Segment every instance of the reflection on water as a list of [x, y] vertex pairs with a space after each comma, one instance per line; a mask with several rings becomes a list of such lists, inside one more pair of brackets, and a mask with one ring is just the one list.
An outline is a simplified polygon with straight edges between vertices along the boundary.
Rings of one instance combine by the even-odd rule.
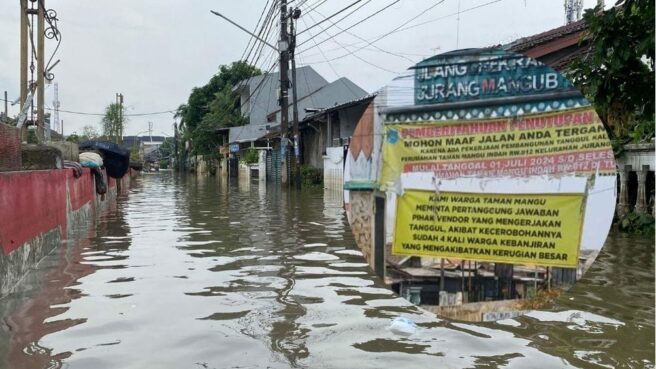
[[[40, 270], [25, 279], [16, 293], [0, 301], [0, 368], [355, 368], [473, 368], [654, 367], [654, 256], [652, 240], [612, 237], [590, 271], [553, 309], [493, 323], [463, 323], [436, 318], [393, 294], [370, 272], [356, 248], [341, 208], [341, 195], [319, 191], [286, 191], [253, 183], [229, 183], [213, 178], [179, 177], [165, 174], [142, 176], [127, 198], [119, 199], [116, 210], [99, 220], [97, 227], [40, 263]], [[407, 338], [388, 329], [393, 318], [403, 315], [417, 322], [418, 331]]]

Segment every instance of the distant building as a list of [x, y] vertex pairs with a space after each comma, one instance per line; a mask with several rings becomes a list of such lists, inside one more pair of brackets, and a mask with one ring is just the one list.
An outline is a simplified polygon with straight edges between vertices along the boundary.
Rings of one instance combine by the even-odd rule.
[[140, 147], [142, 142], [150, 142], [152, 137], [152, 141], [160, 144], [163, 143], [166, 137], [162, 136], [123, 136], [122, 141], [122, 146], [127, 149], [131, 150], [136, 147]]

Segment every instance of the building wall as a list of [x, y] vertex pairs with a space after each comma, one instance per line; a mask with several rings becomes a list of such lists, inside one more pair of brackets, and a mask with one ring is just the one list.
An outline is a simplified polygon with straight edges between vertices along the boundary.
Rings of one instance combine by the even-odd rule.
[[656, 158], [654, 150], [654, 143], [649, 143], [645, 144], [626, 145], [624, 154], [617, 160], [617, 164], [620, 170], [626, 165], [632, 165], [632, 170], [637, 171], [641, 170], [644, 165], [649, 166], [649, 170], [652, 171], [656, 168]]
[[324, 188], [338, 190], [343, 190], [344, 158], [344, 148], [340, 146], [341, 147], [332, 147], [326, 148], [326, 155], [323, 156], [324, 182]]
[[[362, 115], [367, 107], [367, 105], [356, 105], [339, 111], [339, 138], [346, 139], [352, 137], [356, 127]], [[333, 141], [331, 147], [332, 146], [339, 146]]]
[[373, 250], [374, 209], [374, 196], [373, 191], [350, 191], [350, 201], [347, 209], [347, 214], [356, 243], [363, 255], [364, 259], [368, 262], [372, 269], [374, 269]]
[[303, 164], [311, 166], [315, 168], [323, 168], [323, 159], [326, 149], [326, 143], [325, 134], [326, 126], [321, 124], [313, 123], [312, 124], [317, 130], [309, 127], [301, 131], [302, 152]]

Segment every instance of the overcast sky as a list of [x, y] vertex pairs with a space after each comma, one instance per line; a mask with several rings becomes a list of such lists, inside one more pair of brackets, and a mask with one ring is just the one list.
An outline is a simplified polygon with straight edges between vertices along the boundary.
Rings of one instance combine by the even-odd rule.
[[[216, 72], [219, 65], [231, 63], [242, 56], [250, 36], [208, 11], [212, 9], [222, 13], [249, 29], [255, 26], [267, 0], [216, 1], [204, 0], [92, 0], [46, 0], [46, 7], [57, 10], [63, 42], [55, 59], [62, 59], [54, 70], [59, 87], [60, 109], [77, 112], [100, 113], [114, 100], [116, 91], [123, 93], [128, 114], [173, 110], [186, 101], [192, 88], [203, 85]], [[362, 0], [354, 6], [332, 19], [336, 21], [352, 11], [351, 15], [334, 25], [329, 21], [298, 36], [298, 65], [310, 64], [329, 81], [345, 76], [372, 93], [415, 62], [431, 55], [460, 48], [491, 46], [542, 32], [564, 24], [563, 0], [446, 0], [435, 6], [439, 0], [402, 0], [368, 20], [363, 20], [394, 0]], [[0, 92], [7, 90], [11, 101], [19, 95], [19, 0], [0, 0]], [[321, 3], [317, 8], [302, 15], [298, 23], [298, 32], [349, 5], [356, 0], [297, 0], [291, 4], [305, 2], [302, 9]], [[150, 121], [154, 123], [153, 135], [172, 135], [173, 115], [163, 114], [129, 118], [126, 134], [144, 134]], [[99, 127], [101, 117], [60, 112], [66, 135], [88, 124]], [[256, 65], [266, 71], [275, 62], [270, 49], [266, 48]], [[406, 26], [371, 45], [364, 43], [362, 39], [372, 41], [415, 18]], [[46, 106], [52, 106], [53, 85], [46, 88]], [[354, 24], [358, 25], [326, 42], [321, 41]], [[584, 0], [585, 7], [595, 6], [597, 0]], [[55, 44], [50, 40], [46, 49], [49, 55]], [[10, 115], [17, 114], [17, 105], [10, 108]]]

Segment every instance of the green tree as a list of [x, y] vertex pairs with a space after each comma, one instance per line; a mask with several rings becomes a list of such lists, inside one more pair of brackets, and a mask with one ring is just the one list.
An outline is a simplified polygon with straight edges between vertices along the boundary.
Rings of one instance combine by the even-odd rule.
[[106, 107], [104, 116], [101, 122], [102, 126], [103, 134], [107, 139], [118, 143], [122, 140], [122, 136], [125, 126], [126, 121], [124, 115], [124, 108], [122, 112], [120, 105], [115, 103], [112, 103]]
[[78, 143], [81, 141], [79, 136], [78, 136], [76, 132], [72, 132], [68, 137], [66, 137], [65, 141], [69, 142]]
[[173, 154], [174, 149], [174, 145], [173, 138], [171, 137], [166, 137], [160, 146], [159, 149], [162, 160], [168, 160]]
[[583, 40], [590, 45], [590, 51], [574, 62], [570, 69], [570, 75], [575, 83], [586, 95], [594, 105], [612, 137], [622, 143], [632, 139], [638, 141], [654, 137], [654, 0], [619, 0], [614, 8], [602, 12], [600, 8], [586, 10], [584, 18], [588, 28]]
[[160, 168], [164, 169], [168, 168], [172, 158], [174, 154], [174, 139], [171, 137], [167, 137], [159, 147], [160, 157]]
[[242, 61], [238, 61], [228, 65], [219, 66], [219, 72], [211, 78], [206, 85], [193, 89], [186, 104], [179, 107], [176, 113], [184, 123], [185, 130], [183, 138], [192, 140], [192, 151], [197, 154], [203, 154], [218, 155], [217, 149], [219, 145], [224, 144], [220, 140], [217, 130], [221, 128], [243, 125], [246, 119], [241, 115], [239, 96], [231, 90], [237, 83], [248, 78], [261, 74], [260, 70]]

